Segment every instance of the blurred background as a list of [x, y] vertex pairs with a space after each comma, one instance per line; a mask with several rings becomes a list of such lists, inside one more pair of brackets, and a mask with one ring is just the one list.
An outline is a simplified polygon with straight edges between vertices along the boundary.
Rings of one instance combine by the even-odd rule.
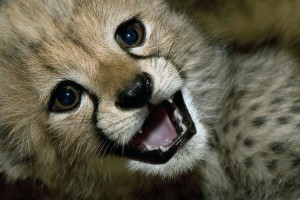
[[299, 48], [300, 38], [300, 0], [184, 0], [167, 0], [176, 8], [179, 10], [185, 10], [185, 13], [191, 17], [200, 27], [216, 38], [228, 41], [239, 46], [258, 46], [267, 43], [272, 42], [284, 47], [295, 47]]

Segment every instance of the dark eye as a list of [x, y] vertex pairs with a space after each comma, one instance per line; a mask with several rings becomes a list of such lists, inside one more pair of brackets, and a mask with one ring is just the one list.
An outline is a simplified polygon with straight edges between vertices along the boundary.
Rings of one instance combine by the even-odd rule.
[[132, 19], [132, 20], [126, 22], [120, 25], [117, 29], [115, 36], [116, 40], [121, 47], [124, 48], [133, 48], [138, 46], [142, 44], [144, 40], [145, 30], [144, 25], [140, 21], [136, 19]]
[[62, 112], [69, 111], [73, 109], [79, 105], [81, 100], [81, 96], [82, 90], [80, 86], [72, 82], [62, 82], [57, 86], [52, 94], [52, 96], [50, 102], [50, 110], [56, 112]]

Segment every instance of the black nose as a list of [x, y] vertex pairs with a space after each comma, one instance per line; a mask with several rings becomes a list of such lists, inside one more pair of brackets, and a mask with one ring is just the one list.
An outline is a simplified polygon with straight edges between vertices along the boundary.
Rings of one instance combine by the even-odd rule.
[[152, 80], [150, 75], [146, 73], [145, 73], [138, 75], [135, 79], [127, 88], [119, 94], [117, 102], [116, 101], [117, 106], [118, 106], [124, 109], [128, 109], [139, 108], [143, 107], [148, 104], [152, 94], [153, 90]]

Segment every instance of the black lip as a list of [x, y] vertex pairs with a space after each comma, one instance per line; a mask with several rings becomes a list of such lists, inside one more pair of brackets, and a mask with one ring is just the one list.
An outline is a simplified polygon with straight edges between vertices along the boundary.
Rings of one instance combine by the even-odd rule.
[[107, 148], [110, 149], [109, 154], [114, 155], [121, 157], [125, 157], [130, 159], [152, 164], [164, 164], [172, 158], [179, 148], [183, 146], [188, 141], [196, 134], [196, 128], [186, 107], [181, 93], [179, 90], [174, 96], [174, 102], [177, 106], [183, 118], [183, 124], [187, 127], [187, 131], [183, 134], [178, 137], [172, 144], [168, 151], [164, 152], [158, 149], [150, 151], [143, 151], [129, 144], [123, 145], [119, 145], [115, 142], [109, 139], [102, 133], [100, 133], [100, 137], [101, 141], [105, 141], [106, 144], [108, 144]]

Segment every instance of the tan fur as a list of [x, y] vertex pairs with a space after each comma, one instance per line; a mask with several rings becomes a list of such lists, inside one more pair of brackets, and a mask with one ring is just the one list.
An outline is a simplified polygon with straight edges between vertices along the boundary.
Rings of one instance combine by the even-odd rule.
[[[214, 43], [203, 33], [193, 27], [188, 19], [170, 10], [163, 1], [135, 0], [2, 0], [0, 15], [0, 169], [10, 181], [28, 177], [40, 180], [52, 191], [56, 199], [220, 199], [296, 199], [300, 197], [299, 100], [299, 59], [280, 46], [270, 48], [266, 46], [243, 53], [224, 45]], [[198, 132], [165, 164], [151, 164], [112, 155], [114, 148], [107, 145], [111, 140], [120, 145], [126, 145], [138, 131], [149, 114], [150, 109], [146, 106], [134, 109], [121, 109], [116, 103], [118, 94], [142, 72], [148, 73], [153, 80], [154, 86], [150, 104], [158, 104], [179, 90], [183, 91], [183, 96]], [[52, 112], [49, 106], [51, 94], [57, 85], [64, 80], [74, 81], [84, 87], [79, 106], [67, 112]], [[145, 25], [146, 37], [143, 45], [126, 50], [116, 43], [115, 36], [117, 26], [137, 16]], [[257, 43], [261, 42], [265, 36], [257, 36]]]

